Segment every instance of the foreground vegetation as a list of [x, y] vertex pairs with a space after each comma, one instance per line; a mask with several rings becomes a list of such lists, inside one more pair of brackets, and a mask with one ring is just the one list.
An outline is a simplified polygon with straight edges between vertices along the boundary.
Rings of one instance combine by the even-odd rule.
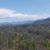
[[0, 27], [0, 50], [50, 50], [50, 26], [48, 25], [25, 25], [21, 26], [10, 26], [4, 27]]

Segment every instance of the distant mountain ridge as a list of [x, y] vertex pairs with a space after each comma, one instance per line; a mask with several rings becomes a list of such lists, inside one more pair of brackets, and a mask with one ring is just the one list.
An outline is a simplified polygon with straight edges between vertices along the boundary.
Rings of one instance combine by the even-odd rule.
[[38, 20], [32, 23], [35, 24], [39, 25], [42, 24], [50, 24], [50, 18], [45, 19], [39, 20]]
[[11, 26], [20, 25], [38, 25], [45, 24], [49, 24], [50, 26], [50, 18], [46, 18], [48, 19], [44, 19], [33, 21], [34, 20], [30, 21], [26, 21], [28, 20], [23, 21], [19, 21], [15, 19], [13, 19], [15, 20], [11, 22], [5, 21], [7, 22], [2, 22], [1, 21], [0, 26], [4, 25], [4, 26], [8, 25], [7, 26], [13, 25]]

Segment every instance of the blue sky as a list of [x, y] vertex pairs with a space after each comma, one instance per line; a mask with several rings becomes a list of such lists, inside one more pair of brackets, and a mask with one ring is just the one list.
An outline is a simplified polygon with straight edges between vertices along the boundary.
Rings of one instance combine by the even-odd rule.
[[41, 13], [45, 13], [43, 12], [50, 13], [49, 9], [50, 11], [50, 0], [1, 0], [3, 1], [0, 0], [0, 8], [7, 8], [12, 9], [18, 11], [16, 12], [29, 13], [33, 14], [36, 13], [34, 14]]
[[[30, 19], [31, 17], [32, 21], [34, 19], [39, 19], [44, 18], [50, 16], [50, 0], [0, 0], [0, 16], [5, 18], [6, 15], [7, 17], [6, 18], [10, 16], [11, 17], [13, 16], [14, 18], [16, 15], [17, 19], [24, 19], [24, 18], [26, 19]], [[1, 14], [1, 12], [2, 12], [2, 13]], [[7, 14], [8, 14], [8, 15], [7, 16]], [[10, 15], [10, 14], [11, 14], [12, 15]], [[4, 15], [5, 15], [5, 16], [4, 17]]]

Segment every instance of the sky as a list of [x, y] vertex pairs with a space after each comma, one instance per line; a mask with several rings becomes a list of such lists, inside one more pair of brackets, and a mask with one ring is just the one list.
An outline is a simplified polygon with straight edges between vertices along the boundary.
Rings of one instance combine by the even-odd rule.
[[[50, 17], [50, 0], [0, 0], [0, 19], [6, 19], [5, 20], [6, 22], [9, 17], [10, 19], [13, 18], [17, 19], [18, 20], [37, 20], [46, 18]], [[12, 19], [12, 20], [13, 20], [14, 19]], [[2, 21], [3, 21], [4, 20], [2, 20]]]

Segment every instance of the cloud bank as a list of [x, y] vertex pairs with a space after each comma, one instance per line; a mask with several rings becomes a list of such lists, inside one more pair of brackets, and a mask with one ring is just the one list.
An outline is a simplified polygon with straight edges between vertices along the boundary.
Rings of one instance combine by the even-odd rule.
[[50, 15], [46, 13], [40, 14], [29, 14], [17, 13], [16, 11], [9, 9], [4, 8], [0, 8], [0, 18], [4, 19], [5, 18], [14, 18], [22, 20], [36, 20], [48, 18]]

